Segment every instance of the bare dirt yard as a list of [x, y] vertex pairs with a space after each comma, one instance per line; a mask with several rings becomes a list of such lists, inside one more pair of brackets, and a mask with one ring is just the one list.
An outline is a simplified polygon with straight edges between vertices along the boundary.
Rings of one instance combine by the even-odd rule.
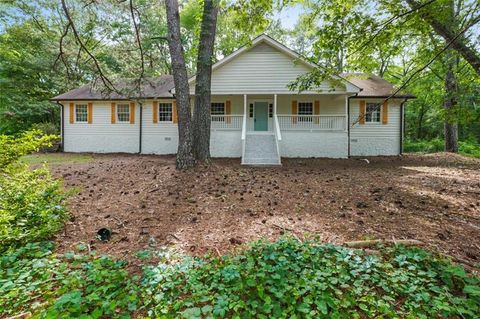
[[[480, 262], [480, 161], [451, 154], [407, 155], [403, 157], [369, 158], [370, 163], [360, 159], [337, 160], [323, 159], [284, 159], [281, 167], [242, 167], [237, 159], [216, 159], [209, 165], [185, 172], [175, 171], [173, 156], [147, 156], [114, 154], [110, 155], [94, 155], [91, 161], [59, 161], [49, 165], [54, 175], [63, 179], [66, 187], [76, 191], [69, 201], [69, 210], [72, 216], [65, 229], [56, 239], [60, 251], [70, 250], [80, 242], [89, 244], [92, 249], [128, 259], [137, 252], [152, 246], [173, 245], [195, 256], [208, 252], [222, 254], [244, 243], [261, 238], [272, 240], [290, 232], [300, 238], [316, 236], [323, 241], [340, 244], [349, 240], [376, 239], [416, 239], [425, 243], [426, 248], [474, 263]], [[114, 231], [110, 241], [103, 243], [96, 238], [97, 230], [104, 227]]]

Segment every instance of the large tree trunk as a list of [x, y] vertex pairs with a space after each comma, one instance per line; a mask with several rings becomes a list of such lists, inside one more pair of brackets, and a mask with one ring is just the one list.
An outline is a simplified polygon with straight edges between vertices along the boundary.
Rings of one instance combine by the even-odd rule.
[[212, 64], [218, 8], [216, 5], [217, 0], [205, 0], [203, 14], [198, 52], [195, 94], [194, 123], [194, 152], [195, 156], [198, 161], [207, 161], [210, 157], [210, 131], [211, 121], [210, 112], [211, 90], [211, 78]]
[[189, 88], [188, 79], [184, 56], [184, 50], [181, 42], [179, 13], [177, 0], [165, 0], [167, 16], [168, 36], [168, 42], [172, 65], [172, 70], [174, 79], [178, 121], [178, 134], [179, 138], [176, 162], [177, 169], [184, 169], [189, 168], [195, 165], [195, 159], [193, 155], [193, 137], [191, 115], [189, 100]]
[[[480, 74], [480, 56], [475, 48], [462, 33], [459, 37], [453, 26], [443, 21], [438, 19], [436, 11], [431, 9], [427, 6], [425, 10], [420, 10], [419, 13], [423, 20], [429, 24], [437, 34], [444, 38], [446, 43], [451, 43], [451, 47], [461, 55], [472, 67], [479, 76]], [[411, 8], [418, 8], [421, 6], [421, 2], [414, 0], [406, 0]], [[472, 20], [467, 22], [465, 26], [472, 26], [480, 21], [480, 15], [476, 15]]]
[[445, 94], [444, 107], [446, 111], [446, 115], [444, 127], [445, 143], [445, 151], [457, 153], [458, 151], [458, 127], [457, 120], [455, 114], [455, 107], [457, 103], [456, 94], [457, 96], [457, 85], [455, 73], [455, 66], [456, 64], [455, 53], [452, 49], [448, 49], [447, 56], [446, 66], [447, 68], [445, 76]]

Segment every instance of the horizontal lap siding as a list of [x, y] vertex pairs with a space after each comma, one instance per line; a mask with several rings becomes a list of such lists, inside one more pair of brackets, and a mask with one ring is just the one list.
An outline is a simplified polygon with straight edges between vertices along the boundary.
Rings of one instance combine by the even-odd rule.
[[[174, 154], [177, 152], [178, 144], [178, 125], [171, 122], [161, 122], [153, 123], [153, 117], [152, 100], [144, 104], [143, 108], [142, 153], [147, 154]], [[171, 103], [173, 100], [159, 100], [158, 103]]]
[[[227, 94], [250, 93], [264, 94], [275, 93], [292, 93], [288, 88], [288, 84], [295, 80], [298, 76], [309, 72], [311, 68], [300, 62], [296, 62], [293, 58], [273, 48], [266, 44], [261, 44], [240, 55], [213, 71], [212, 76], [212, 94]], [[326, 90], [330, 90], [330, 86], [327, 81], [320, 89]], [[191, 90], [193, 94], [194, 85], [191, 85]]]
[[[400, 108], [400, 101], [396, 100], [391, 100], [388, 102], [389, 106], [388, 111], [388, 124], [377, 123], [353, 124], [358, 118], [359, 114], [359, 100], [355, 99], [350, 101], [350, 118], [351, 128], [350, 139], [351, 155], [356, 156], [398, 155], [400, 152], [400, 125], [401, 121]], [[384, 100], [371, 100], [365, 99], [366, 103], [371, 102], [380, 103]]]
[[[111, 124], [111, 101], [93, 102], [92, 115], [92, 124], [82, 123], [70, 123], [70, 112], [69, 103], [64, 103], [64, 152], [84, 152], [107, 153], [118, 152], [133, 153], [138, 152], [139, 138], [139, 124], [137, 119], [136, 124], [124, 123]], [[139, 108], [135, 107], [135, 118], [139, 119]], [[78, 102], [78, 104], [87, 104], [88, 100], [84, 102]]]

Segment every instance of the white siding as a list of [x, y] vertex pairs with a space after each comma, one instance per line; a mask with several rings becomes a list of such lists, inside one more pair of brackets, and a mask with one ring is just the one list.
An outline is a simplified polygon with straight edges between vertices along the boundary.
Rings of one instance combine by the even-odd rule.
[[[272, 47], [266, 43], [261, 43], [247, 51], [240, 54], [230, 61], [214, 70], [212, 74], [212, 94], [261, 94], [284, 93], [293, 93], [288, 89], [287, 85], [292, 82], [299, 76], [311, 71], [311, 67], [300, 61], [296, 60], [277, 49]], [[325, 82], [319, 89], [324, 90], [326, 94], [331, 88], [330, 82]], [[190, 86], [192, 95], [194, 92], [194, 82]], [[345, 89], [337, 88], [338, 91], [345, 91]]]
[[[174, 154], [177, 152], [178, 144], [178, 125], [171, 122], [163, 122], [153, 123], [152, 101], [144, 102], [143, 111], [142, 145], [142, 153], [147, 154]], [[159, 100], [158, 103], [166, 102], [170, 102], [173, 100]]]
[[[351, 125], [350, 140], [350, 148], [351, 156], [367, 156], [390, 155], [396, 155], [400, 154], [400, 123], [401, 119], [400, 112], [400, 100], [390, 100], [388, 103], [388, 124], [377, 123], [353, 124], [359, 118], [359, 99], [352, 99], [350, 103], [350, 121]], [[366, 102], [375, 102], [380, 103], [384, 100], [374, 99], [365, 99]]]
[[[98, 101], [93, 103], [92, 124], [82, 123], [75, 123], [71, 124], [69, 120], [70, 116], [70, 111], [69, 102], [63, 103], [64, 107], [64, 152], [84, 152], [107, 153], [118, 152], [131, 153], [135, 153], [139, 151], [139, 107], [135, 107], [135, 124], [125, 123], [121, 123], [111, 124], [111, 101]], [[88, 100], [84, 102], [75, 102], [73, 103], [87, 104]]]

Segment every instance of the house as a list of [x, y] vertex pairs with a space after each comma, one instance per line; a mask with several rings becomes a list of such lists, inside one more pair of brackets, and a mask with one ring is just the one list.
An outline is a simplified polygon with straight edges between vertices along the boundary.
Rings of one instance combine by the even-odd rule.
[[[252, 41], [251, 45], [243, 47], [213, 65], [211, 89], [212, 94], [211, 111], [211, 157], [240, 157], [243, 164], [280, 164], [281, 157], [315, 157], [344, 158], [355, 156], [399, 155], [402, 151], [403, 111], [405, 102], [414, 96], [404, 94], [391, 96], [394, 91], [393, 85], [377, 76], [366, 77], [360, 74], [343, 74], [323, 83], [320, 87], [299, 93], [290, 91], [287, 86], [299, 76], [309, 72], [316, 66], [304, 59], [295, 52], [266, 35], [261, 35]], [[176, 106], [172, 76], [162, 76], [151, 80], [142, 86], [142, 97], [130, 98], [114, 93], [106, 95], [92, 89], [87, 85], [53, 98], [62, 108], [62, 143], [64, 152], [90, 152], [103, 153], [118, 152], [152, 154], [176, 154], [178, 140]], [[195, 76], [189, 80], [193, 104]]]

